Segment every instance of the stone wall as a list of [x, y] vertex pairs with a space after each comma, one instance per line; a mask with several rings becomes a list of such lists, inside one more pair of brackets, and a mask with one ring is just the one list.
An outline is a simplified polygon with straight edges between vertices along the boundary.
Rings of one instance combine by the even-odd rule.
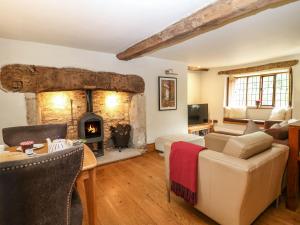
[[[132, 132], [132, 136], [131, 145], [138, 147], [144, 147], [146, 143], [145, 114], [145, 102], [143, 94], [135, 94], [124, 92], [105, 91], [95, 90], [93, 93], [93, 112], [103, 117], [104, 123], [104, 146], [106, 148], [111, 146], [110, 136], [110, 126], [116, 125], [118, 123], [130, 123], [133, 129]], [[38, 115], [36, 115], [39, 124], [56, 123], [68, 123], [68, 138], [73, 139], [77, 139], [77, 123], [79, 119], [86, 111], [86, 102], [85, 91], [76, 91], [52, 92], [43, 92], [37, 94], [37, 101]], [[108, 101], [109, 97], [113, 99], [113, 103]], [[33, 111], [32, 107], [26, 106]], [[32, 101], [32, 97], [28, 100]], [[30, 115], [34, 113], [26, 113]], [[30, 118], [29, 119], [34, 121], [34, 119]]]

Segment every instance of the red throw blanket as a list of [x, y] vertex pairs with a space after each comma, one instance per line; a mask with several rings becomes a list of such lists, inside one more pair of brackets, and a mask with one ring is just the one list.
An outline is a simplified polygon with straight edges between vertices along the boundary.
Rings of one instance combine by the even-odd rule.
[[199, 152], [205, 149], [205, 147], [200, 146], [190, 143], [179, 141], [181, 142], [176, 142], [172, 144], [171, 148], [171, 152], [169, 157], [170, 165], [170, 174], [171, 190], [177, 195], [183, 198], [188, 202], [194, 205], [197, 203], [197, 190], [198, 160], [198, 156]]

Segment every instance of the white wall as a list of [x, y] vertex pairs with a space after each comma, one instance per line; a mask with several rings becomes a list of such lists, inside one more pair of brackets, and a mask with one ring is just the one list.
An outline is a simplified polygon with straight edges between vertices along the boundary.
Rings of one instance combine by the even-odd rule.
[[[209, 115], [210, 119], [216, 119], [220, 122], [224, 121], [223, 120], [223, 109], [226, 93], [226, 76], [222, 75], [218, 75], [218, 72], [222, 70], [228, 70], [236, 68], [266, 64], [267, 63], [282, 61], [296, 59], [300, 60], [300, 55], [295, 55], [291, 56], [274, 59], [258, 62], [245, 65], [240, 65], [232, 67], [214, 68], [207, 72], [199, 73], [197, 79], [195, 79], [195, 73], [188, 73], [188, 77], [189, 83], [193, 83], [193, 87], [188, 86], [188, 93], [189, 99], [196, 99], [200, 102], [197, 103], [209, 103]], [[293, 118], [300, 119], [300, 64], [295, 65], [297, 66], [293, 66], [293, 108], [294, 106], [293, 114]], [[271, 112], [267, 110], [254, 110], [256, 109], [248, 111], [251, 117], [256, 117], [261, 120], [267, 116], [265, 115]]]
[[200, 74], [204, 72], [188, 72], [187, 81], [188, 89], [187, 98], [188, 104], [197, 104], [201, 102], [201, 97], [199, 93], [199, 86], [201, 77]]
[[[105, 71], [116, 72], [126, 74], [137, 74], [144, 78], [146, 86], [145, 90], [146, 102], [146, 109], [147, 143], [153, 143], [156, 137], [163, 135], [177, 133], [187, 133], [187, 76], [186, 65], [179, 62], [148, 57], [144, 57], [129, 61], [120, 61], [112, 54], [84, 50], [44, 44], [4, 39], [0, 39], [0, 66], [15, 63], [60, 67], [74, 67], [88, 69], [96, 71]], [[26, 118], [24, 94], [6, 93], [0, 90], [0, 130], [4, 127], [22, 125], [26, 125]], [[167, 111], [158, 111], [158, 76], [164, 76], [164, 70], [171, 68], [178, 74], [178, 105], [177, 110]], [[0, 134], [0, 144], [3, 138]]]

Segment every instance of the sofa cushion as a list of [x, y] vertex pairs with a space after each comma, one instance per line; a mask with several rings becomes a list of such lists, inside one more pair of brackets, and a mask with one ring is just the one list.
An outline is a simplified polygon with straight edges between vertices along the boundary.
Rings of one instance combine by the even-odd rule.
[[247, 113], [246, 107], [232, 107], [230, 110], [230, 118], [239, 119], [243, 119], [247, 118], [246, 111]]
[[245, 128], [244, 134], [248, 134], [260, 131], [260, 129], [257, 125], [253, 120], [249, 120], [247, 124], [246, 129]]
[[275, 139], [281, 140], [285, 140], [288, 139], [288, 126], [285, 126], [277, 128], [272, 128], [265, 131], [265, 133], [269, 134], [271, 136]]
[[286, 113], [287, 109], [283, 108], [274, 108], [271, 113], [269, 120], [285, 120]]
[[233, 156], [238, 158], [247, 159], [255, 155], [264, 151], [272, 146], [273, 138], [273, 137], [269, 135], [259, 131], [254, 133], [248, 134], [241, 136], [231, 137], [225, 146], [223, 153], [228, 155]]
[[277, 129], [281, 128], [280, 124], [278, 123], [273, 124], [270, 128], [271, 129]]
[[289, 120], [292, 119], [292, 109], [290, 106], [287, 110], [286, 108], [285, 120]]
[[226, 118], [230, 118], [230, 114], [231, 108], [226, 106], [225, 108], [224, 106], [224, 117]]
[[279, 121], [275, 123], [271, 126], [268, 128], [264, 128], [267, 129], [276, 129], [284, 127], [289, 125], [289, 122], [286, 120], [282, 121], [281, 122]]
[[279, 122], [280, 127], [283, 127], [288, 126], [288, 122], [289, 121], [286, 120], [282, 121], [280, 124]]
[[300, 120], [294, 119], [289, 119], [288, 122], [288, 124], [290, 124], [298, 122]]
[[204, 138], [205, 138], [205, 147], [211, 150], [218, 151], [218, 152], [222, 152], [226, 144], [231, 136], [229, 135], [212, 132], [212, 133], [207, 134]]

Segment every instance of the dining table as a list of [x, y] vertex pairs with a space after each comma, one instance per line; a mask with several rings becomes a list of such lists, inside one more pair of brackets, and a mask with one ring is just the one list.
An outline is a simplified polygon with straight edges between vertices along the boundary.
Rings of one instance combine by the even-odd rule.
[[[83, 165], [80, 173], [76, 180], [76, 185], [78, 193], [79, 193], [82, 204], [83, 210], [83, 225], [96, 225], [97, 212], [96, 201], [96, 171], [97, 161], [95, 156], [91, 149], [86, 145], [84, 143], [84, 152]], [[18, 149], [21, 147], [15, 146], [6, 148], [4, 152], [0, 153], [0, 163], [10, 161], [27, 159], [30, 157], [37, 157], [43, 154], [48, 154], [48, 145], [43, 143], [43, 147], [34, 150], [34, 156], [29, 156]]]

